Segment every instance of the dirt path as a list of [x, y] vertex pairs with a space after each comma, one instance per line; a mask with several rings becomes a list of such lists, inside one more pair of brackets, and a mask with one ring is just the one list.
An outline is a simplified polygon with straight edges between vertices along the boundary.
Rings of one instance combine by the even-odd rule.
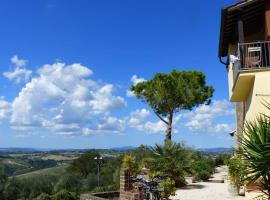
[[233, 196], [229, 191], [229, 185], [227, 179], [227, 167], [223, 166], [225, 167], [221, 167], [217, 168], [218, 173], [214, 174], [212, 179], [215, 180], [220, 180], [224, 179], [225, 183], [202, 182], [194, 183], [187, 186], [176, 191], [176, 196], [171, 197], [171, 199], [176, 200], [244, 200], [247, 198], [238, 196]]

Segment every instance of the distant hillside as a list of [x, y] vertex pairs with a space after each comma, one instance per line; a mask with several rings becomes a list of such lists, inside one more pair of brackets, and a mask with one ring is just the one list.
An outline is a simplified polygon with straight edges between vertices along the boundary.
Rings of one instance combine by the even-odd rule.
[[137, 147], [129, 146], [126, 146], [122, 147], [118, 147], [112, 148], [109, 150], [117, 151], [121, 152], [131, 150], [136, 148]]
[[25, 153], [38, 152], [42, 150], [38, 150], [33, 148], [0, 148], [0, 153]]
[[137, 147], [127, 146], [123, 146], [125, 147], [119, 147], [104, 149], [67, 149], [45, 149], [39, 148], [41, 149], [31, 148], [10, 148], [0, 148], [0, 154], [7, 153], [40, 153], [44, 152], [55, 153], [75, 152], [80, 153], [78, 152], [83, 153], [91, 150], [102, 151], [100, 152], [105, 151], [105, 152], [110, 151], [123, 152], [131, 150]]
[[206, 153], [217, 154], [231, 153], [233, 152], [233, 148], [226, 148], [222, 147], [218, 147], [216, 148], [200, 148], [196, 150]]

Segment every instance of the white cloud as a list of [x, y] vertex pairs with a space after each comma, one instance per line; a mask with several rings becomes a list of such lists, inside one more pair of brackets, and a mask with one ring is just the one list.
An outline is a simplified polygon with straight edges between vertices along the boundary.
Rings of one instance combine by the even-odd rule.
[[144, 78], [140, 78], [136, 76], [138, 75], [134, 75], [131, 77], [131, 81], [133, 84], [134, 85], [138, 84], [138, 83], [146, 81]]
[[11, 58], [11, 63], [15, 65], [15, 69], [13, 71], [5, 72], [3, 73], [3, 77], [4, 76], [10, 80], [15, 80], [16, 83], [19, 83], [23, 81], [26, 82], [28, 81], [32, 73], [32, 71], [25, 68], [22, 68], [26, 65], [27, 61], [22, 59], [19, 59], [16, 55]]
[[[135, 85], [141, 82], [147, 81], [143, 78], [142, 78], [137, 77], [137, 75], [133, 75], [130, 80], [131, 80], [133, 86], [134, 85]], [[126, 96], [129, 97], [134, 97], [135, 95], [132, 91], [128, 90], [126, 92]]]
[[26, 66], [27, 62], [27, 60], [21, 59], [19, 59], [17, 55], [14, 55], [11, 59], [11, 63], [15, 65], [15, 66], [19, 68], [20, 67]]
[[124, 107], [127, 105], [125, 101], [122, 97], [118, 96], [113, 96], [112, 94], [114, 87], [113, 89], [113, 85], [109, 84], [106, 85], [100, 88], [96, 91], [91, 91], [91, 94], [93, 98], [94, 99], [90, 100], [89, 104], [94, 111], [97, 112], [97, 113], [106, 111], [112, 109], [117, 109], [123, 107]]
[[4, 99], [4, 97], [0, 97], [0, 120], [8, 117], [9, 114], [11, 110], [11, 104]]
[[225, 100], [214, 100], [212, 104], [210, 105], [202, 105], [194, 109], [193, 111], [187, 112], [181, 115], [188, 121], [184, 124], [189, 130], [193, 131], [220, 133], [229, 132], [233, 130], [235, 125], [230, 123], [221, 123], [217, 122], [217, 119], [220, 118], [228, 116], [234, 115], [235, 112], [233, 107], [231, 103]]
[[82, 132], [85, 136], [89, 135], [93, 135], [111, 133], [122, 133], [125, 131], [126, 127], [126, 119], [118, 119], [118, 118], [107, 115], [104, 116], [104, 117], [99, 120], [99, 122], [96, 126], [83, 128]]
[[97, 128], [99, 129], [97, 130], [104, 130], [111, 131], [119, 133], [124, 131], [125, 130], [125, 126], [126, 124], [125, 119], [119, 119], [115, 117], [107, 116], [106, 116], [102, 119], [101, 119], [100, 123], [99, 123]]
[[[45, 128], [51, 131], [64, 135], [74, 135], [84, 133], [88, 124], [99, 124], [98, 129], [100, 131], [110, 129], [118, 131], [123, 130], [123, 122], [120, 120], [113, 117], [109, 117], [109, 112], [115, 109], [119, 109], [124, 107], [128, 104], [122, 97], [113, 95], [114, 90], [114, 86], [110, 84], [102, 84], [91, 79], [89, 77], [93, 72], [88, 68], [79, 64], [75, 64], [67, 65], [63, 63], [56, 63], [51, 65], [47, 64], [38, 69], [37, 76], [32, 78], [21, 90], [12, 103], [12, 111], [10, 119], [10, 122], [13, 127], [18, 129], [39, 128]], [[106, 112], [106, 118], [103, 116]]]
[[150, 113], [148, 110], [144, 109], [137, 109], [136, 111], [132, 112], [131, 111], [130, 117], [128, 123], [130, 127], [149, 134], [154, 133], [164, 133], [164, 132], [166, 129], [166, 125], [161, 121], [160, 120], [155, 122], [147, 121], [148, 116], [149, 118]]

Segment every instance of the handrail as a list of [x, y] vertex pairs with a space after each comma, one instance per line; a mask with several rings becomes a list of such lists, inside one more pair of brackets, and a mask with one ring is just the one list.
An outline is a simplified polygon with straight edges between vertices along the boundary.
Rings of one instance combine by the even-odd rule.
[[234, 63], [233, 70], [233, 74], [234, 80], [236, 80], [240, 71], [247, 70], [257, 70], [270, 68], [270, 41], [259, 41], [255, 42], [250, 42], [238, 43], [238, 50], [236, 56], [238, 58]]

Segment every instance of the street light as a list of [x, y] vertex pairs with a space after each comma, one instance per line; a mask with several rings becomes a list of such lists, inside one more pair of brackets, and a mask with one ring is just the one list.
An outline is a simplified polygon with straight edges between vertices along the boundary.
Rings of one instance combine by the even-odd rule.
[[93, 159], [96, 161], [98, 170], [98, 187], [100, 187], [100, 168], [103, 162], [103, 158], [101, 156], [97, 156]]

